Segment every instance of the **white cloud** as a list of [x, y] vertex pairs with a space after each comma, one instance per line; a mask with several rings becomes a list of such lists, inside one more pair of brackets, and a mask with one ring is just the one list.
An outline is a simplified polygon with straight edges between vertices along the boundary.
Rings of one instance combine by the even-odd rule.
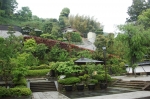
[[132, 0], [16, 0], [18, 3], [19, 10], [22, 6], [28, 6], [31, 10], [33, 14], [33, 15], [37, 15], [38, 17], [45, 18], [57, 18], [57, 20], [61, 11], [64, 7], [68, 7], [70, 10], [70, 14], [73, 15], [77, 15], [75, 14], [90, 16], [90, 17], [94, 16], [94, 18], [98, 20], [98, 21], [104, 25], [104, 31], [107, 32], [115, 32], [116, 29], [114, 27], [115, 25], [124, 24], [125, 21], [128, 16], [126, 12], [127, 12], [127, 8], [132, 5]]

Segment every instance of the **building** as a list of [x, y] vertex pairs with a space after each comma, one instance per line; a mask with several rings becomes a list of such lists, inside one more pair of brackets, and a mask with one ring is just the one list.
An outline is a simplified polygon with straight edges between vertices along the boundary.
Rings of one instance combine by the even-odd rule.
[[[150, 75], [150, 61], [146, 61], [138, 63], [138, 65], [135, 69], [134, 72], [137, 74], [146, 74]], [[132, 68], [127, 65], [126, 64], [126, 69], [127, 73], [131, 74], [132, 72]]]

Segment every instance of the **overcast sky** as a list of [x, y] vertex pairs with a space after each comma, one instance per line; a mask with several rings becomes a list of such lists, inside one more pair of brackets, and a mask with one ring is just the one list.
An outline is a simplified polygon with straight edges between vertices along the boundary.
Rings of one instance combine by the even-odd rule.
[[36, 15], [41, 18], [57, 18], [57, 20], [59, 16], [61, 11], [64, 7], [68, 7], [70, 10], [70, 15], [76, 15], [76, 14], [88, 16], [92, 17], [92, 16], [103, 25], [104, 25], [104, 32], [116, 32], [116, 25], [123, 24], [125, 23], [127, 16], [128, 18], [127, 10], [130, 5], [131, 7], [132, 1], [133, 0], [16, 0], [18, 3], [18, 9], [21, 9], [21, 7], [26, 6], [28, 6], [32, 12], [33, 15]]

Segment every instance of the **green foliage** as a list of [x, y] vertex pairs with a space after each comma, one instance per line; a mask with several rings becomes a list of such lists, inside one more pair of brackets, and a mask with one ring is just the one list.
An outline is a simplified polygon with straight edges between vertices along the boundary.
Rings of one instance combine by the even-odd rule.
[[50, 39], [55, 39], [55, 38], [52, 34], [46, 33], [45, 34], [41, 34], [40, 37]]
[[60, 63], [58, 67], [57, 66], [57, 71], [61, 74], [66, 74], [64, 75], [69, 76], [74, 73], [79, 73], [83, 71], [82, 69], [81, 71], [81, 67], [76, 65], [74, 65], [74, 63], [70, 61], [66, 62], [64, 62]]
[[32, 13], [29, 7], [22, 7], [21, 10], [20, 10], [17, 12], [18, 16], [19, 14], [18, 19], [22, 21], [27, 21], [31, 20], [32, 16]]
[[[105, 74], [97, 74], [99, 75], [95, 75], [92, 77], [100, 82], [105, 82], [106, 80]], [[108, 73], [107, 75], [107, 81], [110, 82], [111, 81], [111, 77]]]
[[87, 74], [82, 75], [84, 76], [79, 76], [80, 80], [82, 81], [86, 81], [90, 76]]
[[94, 75], [93, 78], [98, 80], [99, 81], [104, 81], [105, 79], [103, 75], [102, 74], [100, 75]]
[[17, 7], [18, 3], [17, 4], [16, 0], [1, 0], [0, 4], [1, 8], [1, 10], [2, 10], [6, 13], [2, 15], [4, 16], [2, 17], [9, 17], [10, 18], [14, 12]]
[[60, 79], [59, 78], [58, 83], [65, 85], [69, 85], [79, 83], [80, 81], [81, 80], [77, 77], [68, 77], [70, 78]]
[[43, 64], [39, 66], [32, 66], [28, 69], [33, 70], [37, 70], [46, 69], [50, 69], [51, 67], [45, 64]]
[[23, 41], [21, 37], [15, 37], [13, 34], [7, 38], [3, 39], [1, 39], [0, 46], [0, 62], [1, 60], [0, 65], [1, 65], [0, 68], [0, 76], [1, 74], [7, 86], [8, 80], [11, 80], [12, 74], [12, 72], [14, 68], [13, 66], [15, 66], [11, 63], [11, 59], [17, 56], [18, 50], [19, 52], [22, 48], [22, 43], [19, 42], [22, 41]]
[[150, 8], [149, 4], [149, 0], [147, 3], [145, 0], [133, 0], [132, 4], [129, 8], [128, 6], [128, 12], [127, 12], [129, 16], [130, 17], [126, 20], [129, 22], [132, 22], [137, 21], [138, 17], [142, 12], [143, 11], [149, 8]]
[[70, 11], [70, 9], [68, 8], [63, 8], [59, 16], [59, 24], [61, 28], [65, 28], [64, 27], [69, 25], [68, 18]]
[[21, 77], [25, 77], [26, 73], [27, 75], [28, 69], [26, 66], [28, 65], [26, 64], [29, 60], [28, 61], [29, 55], [30, 54], [25, 53], [21, 53], [23, 54], [18, 54], [16, 58], [11, 58], [11, 64], [13, 64], [14, 68], [13, 66], [13, 70], [12, 73], [15, 78], [20, 79]]
[[53, 62], [48, 63], [50, 64], [50, 69], [52, 70], [56, 70], [59, 65], [60, 64], [63, 62], [55, 62], [57, 63]]
[[24, 42], [24, 50], [28, 52], [35, 52], [36, 50], [37, 44], [35, 40], [33, 39], [28, 39], [28, 40]]
[[11, 88], [6, 90], [9, 90], [12, 97], [26, 96], [30, 96], [32, 93], [30, 89], [28, 88]]
[[23, 77], [19, 79], [15, 78], [13, 79], [13, 83], [17, 86], [26, 86], [27, 84], [27, 82], [25, 78]]
[[[130, 66], [132, 67], [133, 65], [134, 64], [142, 60], [140, 59], [143, 59], [144, 54], [145, 54], [147, 49], [145, 45], [147, 41], [145, 41], [145, 36], [143, 35], [145, 35], [143, 27], [139, 26], [136, 26], [132, 24], [126, 24], [128, 25], [120, 26], [120, 31], [121, 29], [124, 33], [124, 37], [123, 35], [122, 41], [125, 47], [124, 46], [126, 53], [126, 59], [127, 59]], [[133, 72], [134, 74], [134, 71]]]
[[100, 65], [91, 64], [87, 64], [87, 67], [85, 68], [88, 72], [89, 75], [94, 75], [92, 74], [96, 71], [99, 75], [100, 74], [104, 73], [104, 70], [103, 65], [100, 64]]
[[92, 53], [91, 52], [87, 50], [85, 50], [77, 52], [77, 55], [74, 55], [79, 58], [83, 57], [86, 58], [92, 58]]
[[82, 42], [82, 37], [81, 39], [80, 33], [76, 32], [70, 32], [66, 33], [63, 35], [65, 39], [66, 37], [67, 41], [72, 42]]
[[49, 69], [43, 69], [39, 70], [29, 70], [28, 75], [27, 73], [26, 77], [39, 77], [46, 76], [46, 74], [51, 70]]
[[0, 97], [7, 97], [11, 95], [9, 90], [4, 87], [1, 87], [0, 85]]
[[98, 80], [94, 79], [90, 79], [86, 82], [89, 84], [97, 84], [98, 82]]
[[23, 85], [18, 85], [13, 88], [27, 88], [27, 86]]
[[53, 61], [67, 61], [69, 57], [68, 54], [68, 52], [66, 50], [62, 49], [57, 45], [56, 45], [52, 47], [49, 53], [50, 60]]
[[77, 29], [82, 35], [83, 37], [87, 37], [87, 33], [90, 32], [94, 32], [99, 29], [102, 29], [102, 27], [100, 23], [96, 21], [92, 16], [91, 18], [88, 16], [79, 16], [78, 14], [74, 16], [72, 15], [69, 16], [69, 22], [72, 27], [73, 28]]
[[143, 11], [138, 17], [138, 21], [137, 22], [142, 25], [143, 25], [145, 29], [149, 29], [150, 25], [150, 9], [147, 9]]
[[30, 96], [32, 93], [30, 89], [28, 88], [13, 88], [7, 89], [3, 87], [0, 87], [0, 97], [13, 97], [26, 96]]

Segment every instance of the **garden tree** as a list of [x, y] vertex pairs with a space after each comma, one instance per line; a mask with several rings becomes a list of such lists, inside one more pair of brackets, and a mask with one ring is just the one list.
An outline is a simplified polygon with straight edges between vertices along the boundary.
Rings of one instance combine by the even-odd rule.
[[30, 36], [37, 36], [35, 31], [33, 27], [29, 33]]
[[17, 7], [18, 3], [17, 4], [16, 0], [0, 0], [0, 5], [1, 3], [0, 8], [0, 10], [2, 10], [6, 13], [2, 15], [6, 16], [4, 17], [9, 17], [13, 15], [14, 12]]
[[122, 41], [123, 36], [124, 34], [119, 33], [115, 39], [114, 42], [114, 48], [113, 46], [114, 50], [114, 55], [118, 56], [120, 59], [124, 59], [125, 52], [124, 45]]
[[42, 22], [43, 19], [36, 17], [38, 16], [33, 15], [31, 20], [29, 21], [25, 21], [21, 23], [22, 28], [23, 27], [28, 26], [38, 29], [43, 30], [43, 25], [44, 27], [45, 22]]
[[22, 7], [21, 10], [20, 9], [17, 13], [19, 14], [19, 19], [22, 21], [28, 21], [32, 19], [32, 13], [29, 7]]
[[93, 55], [94, 58], [99, 60], [103, 60], [103, 52], [102, 47], [106, 46], [105, 47], [107, 48], [108, 39], [103, 35], [98, 35], [96, 38], [95, 43], [94, 43], [97, 49], [96, 50], [94, 54]]
[[64, 38], [66, 38], [68, 42], [82, 42], [82, 39], [79, 32], [68, 32], [64, 34]]
[[138, 17], [138, 22], [137, 20], [138, 24], [139, 24], [143, 25], [145, 29], [149, 29], [150, 25], [150, 9], [147, 9], [141, 13]]
[[27, 52], [29, 52], [34, 53], [36, 50], [37, 44], [35, 40], [33, 39], [29, 39], [25, 41], [24, 44], [23, 50]]
[[13, 35], [15, 32], [13, 26], [8, 26], [8, 32], [7, 33], [11, 35]]
[[55, 39], [55, 38], [52, 34], [46, 33], [42, 34], [41, 33], [40, 37], [50, 39]]
[[48, 49], [48, 47], [44, 44], [38, 44], [34, 53], [34, 57], [37, 57], [39, 60], [39, 64], [44, 64], [48, 63], [48, 56], [46, 52]]
[[46, 54], [47, 49], [48, 49], [46, 45], [44, 44], [37, 44], [35, 40], [33, 39], [28, 39], [28, 40], [24, 42], [24, 48], [23, 46], [24, 51], [28, 53], [29, 55], [30, 53], [30, 58], [31, 62], [32, 62], [34, 63], [30, 64], [30, 66], [34, 65], [37, 64], [35, 65], [39, 64], [43, 64], [45, 61], [45, 64], [48, 60], [48, 56]]
[[25, 52], [23, 53], [18, 53], [17, 56], [10, 59], [12, 66], [13, 64], [12, 73], [14, 78], [14, 82], [18, 82], [19, 81], [26, 76], [26, 75], [28, 71], [28, 67], [27, 69], [28, 63], [30, 60], [30, 54]]
[[98, 29], [94, 32], [98, 35], [99, 34], [103, 35], [104, 33], [103, 34], [103, 29]]
[[32, 20], [35, 21], [40, 21], [40, 18], [38, 16], [34, 15], [32, 15]]
[[146, 51], [147, 48], [144, 45], [146, 41], [143, 34], [144, 34], [144, 30], [143, 27], [139, 26], [135, 26], [132, 24], [125, 24], [127, 25], [119, 26], [120, 29], [124, 34], [122, 38], [122, 41], [125, 47], [124, 48], [126, 52], [126, 60], [128, 61], [129, 65], [132, 69], [132, 73], [134, 73], [134, 70], [136, 66], [137, 62], [141, 61], [142, 60], [144, 55], [145, 55]]
[[9, 80], [10, 80], [12, 76], [11, 74], [12, 72], [13, 64], [12, 66], [11, 61], [10, 59], [17, 56], [16, 55], [16, 54], [21, 51], [22, 47], [23, 47], [22, 42], [23, 41], [22, 37], [15, 37], [13, 34], [7, 38], [3, 39], [5, 38], [0, 38], [0, 74], [3, 78], [5, 82], [5, 83], [7, 87], [8, 81]]
[[68, 15], [69, 17], [70, 9], [68, 8], [63, 8], [59, 16], [59, 24], [61, 28], [63, 28], [67, 26], [69, 26]]
[[44, 27], [44, 33], [48, 33], [51, 34], [51, 32], [53, 25], [51, 22], [47, 22], [49, 23], [44, 24], [43, 29]]
[[75, 16], [71, 15], [69, 18], [69, 22], [71, 26], [71, 27], [76, 29], [81, 33], [83, 37], [87, 37], [87, 33], [90, 32], [96, 32], [98, 35], [100, 33], [101, 35], [103, 30], [101, 24], [98, 22], [92, 17], [91, 18], [88, 16], [79, 16], [78, 14]]
[[55, 39], [55, 40], [59, 38], [62, 38], [61, 28], [60, 28], [58, 20], [56, 19], [50, 18], [52, 19], [47, 19], [46, 22], [45, 22], [43, 27], [44, 33], [43, 35], [45, 36], [49, 36], [47, 38]]
[[62, 34], [60, 30], [60, 27], [55, 25], [55, 27], [54, 25], [51, 31], [51, 35], [55, 38], [54, 39], [62, 38]]
[[83, 50], [85, 51], [80, 51], [76, 53], [78, 54], [74, 57], [81, 58], [81, 57], [88, 58], [92, 58], [92, 55], [93, 53], [87, 50]]
[[132, 4], [129, 8], [128, 6], [128, 11], [127, 12], [129, 16], [129, 18], [127, 18], [127, 22], [133, 22], [137, 21], [138, 17], [142, 12], [143, 11], [149, 8], [150, 8], [150, 3], [149, 5], [150, 2], [149, 1], [147, 2], [144, 0], [133, 0]]
[[63, 49], [61, 49], [57, 44], [51, 48], [49, 53], [48, 54], [50, 61], [56, 61], [54, 62], [59, 61], [68, 61], [69, 57], [69, 55], [67, 51]]
[[107, 37], [106, 38], [108, 39], [107, 46], [107, 52], [110, 54], [114, 54], [115, 50], [114, 52], [114, 42], [115, 44], [114, 39], [114, 34], [113, 33], [109, 33]]

